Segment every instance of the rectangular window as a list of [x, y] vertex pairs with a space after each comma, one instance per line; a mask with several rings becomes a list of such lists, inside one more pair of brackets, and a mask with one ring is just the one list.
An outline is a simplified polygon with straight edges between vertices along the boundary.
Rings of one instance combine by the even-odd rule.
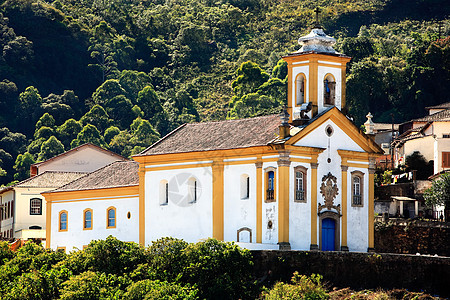
[[450, 168], [450, 152], [442, 152], [442, 167], [445, 168]]
[[267, 186], [266, 197], [266, 201], [274, 201], [275, 199], [274, 195], [275, 175], [274, 171], [271, 171], [267, 172]]
[[42, 215], [42, 200], [38, 198], [34, 198], [30, 200], [30, 215]]
[[248, 176], [246, 179], [246, 198], [249, 198], [250, 186], [250, 179]]

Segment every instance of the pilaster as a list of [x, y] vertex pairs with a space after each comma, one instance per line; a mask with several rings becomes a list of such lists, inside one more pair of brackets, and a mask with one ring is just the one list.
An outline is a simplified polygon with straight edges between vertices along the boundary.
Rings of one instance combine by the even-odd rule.
[[278, 221], [279, 225], [278, 230], [278, 241], [280, 245], [284, 245], [283, 248], [286, 249], [286, 244], [289, 244], [289, 171], [290, 165], [289, 152], [285, 151], [280, 151], [279, 155], [278, 166], [278, 181], [279, 185], [278, 194]]
[[310, 250], [318, 250], [317, 233], [317, 191], [318, 187], [317, 182], [318, 182], [317, 175], [318, 162], [313, 162], [315, 163], [311, 163], [311, 241]]
[[213, 238], [220, 240], [224, 240], [224, 174], [224, 166], [223, 161], [214, 161], [212, 165], [213, 195], [212, 196], [213, 200], [212, 204], [213, 216], [212, 214], [213, 222], [213, 233], [212, 231]]
[[263, 171], [262, 169], [263, 163], [260, 157], [255, 164], [256, 170], [256, 242], [258, 243], [262, 243], [262, 192], [263, 186], [262, 179]]

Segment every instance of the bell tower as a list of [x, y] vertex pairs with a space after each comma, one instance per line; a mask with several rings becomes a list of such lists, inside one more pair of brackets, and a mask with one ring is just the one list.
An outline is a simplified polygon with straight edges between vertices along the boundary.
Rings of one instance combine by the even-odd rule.
[[299, 125], [312, 118], [316, 115], [334, 106], [341, 110], [345, 105], [346, 69], [346, 65], [351, 58], [343, 54], [337, 52], [331, 47], [337, 42], [334, 38], [325, 34], [318, 21], [320, 10], [316, 7], [316, 21], [311, 31], [308, 35], [299, 38], [298, 43], [302, 46], [299, 50], [286, 56], [282, 57], [288, 64], [288, 91], [287, 95], [288, 99], [287, 110], [290, 115], [289, 122], [295, 125]]

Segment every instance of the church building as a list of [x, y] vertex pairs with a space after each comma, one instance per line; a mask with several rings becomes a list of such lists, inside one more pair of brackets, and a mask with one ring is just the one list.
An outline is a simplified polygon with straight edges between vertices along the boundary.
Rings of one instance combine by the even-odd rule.
[[369, 136], [365, 134], [344, 114], [346, 65], [350, 58], [332, 49], [335, 39], [325, 34], [320, 26], [316, 25], [309, 34], [299, 39], [301, 49], [282, 58], [288, 63], [288, 92], [287, 107], [281, 115], [271, 115], [245, 119], [185, 124], [177, 128], [128, 162], [115, 162], [53, 191], [43, 193], [47, 202], [47, 245], [52, 248], [81, 249], [93, 239], [105, 239], [109, 234], [125, 241], [134, 241], [146, 246], [159, 238], [169, 236], [192, 242], [211, 237], [226, 241], [234, 241], [248, 249], [278, 249], [338, 251], [371, 251], [374, 246], [374, 174], [375, 158], [384, 152]]

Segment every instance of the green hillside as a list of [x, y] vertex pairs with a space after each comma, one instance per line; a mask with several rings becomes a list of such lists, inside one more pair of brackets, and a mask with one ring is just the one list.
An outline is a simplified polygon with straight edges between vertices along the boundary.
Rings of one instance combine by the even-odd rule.
[[376, 122], [391, 122], [392, 114], [398, 123], [425, 114], [423, 107], [449, 101], [450, 63], [449, 53], [450, 5], [444, 0], [303, 1], [245, 0], [196, 1], [190, 0], [64, 0], [48, 1], [26, 0], [2, 0], [0, 9], [0, 184], [25, 178], [30, 163], [45, 159], [86, 142], [95, 143], [125, 156], [135, 154], [182, 123], [186, 122], [247, 117], [280, 111], [286, 96], [286, 65], [279, 61], [281, 56], [298, 49], [297, 39], [310, 31], [316, 6], [322, 7], [321, 22], [327, 33], [339, 40], [336, 49], [354, 58], [348, 68], [347, 103], [349, 111], [358, 125], [364, 122], [366, 113], [371, 110]]

